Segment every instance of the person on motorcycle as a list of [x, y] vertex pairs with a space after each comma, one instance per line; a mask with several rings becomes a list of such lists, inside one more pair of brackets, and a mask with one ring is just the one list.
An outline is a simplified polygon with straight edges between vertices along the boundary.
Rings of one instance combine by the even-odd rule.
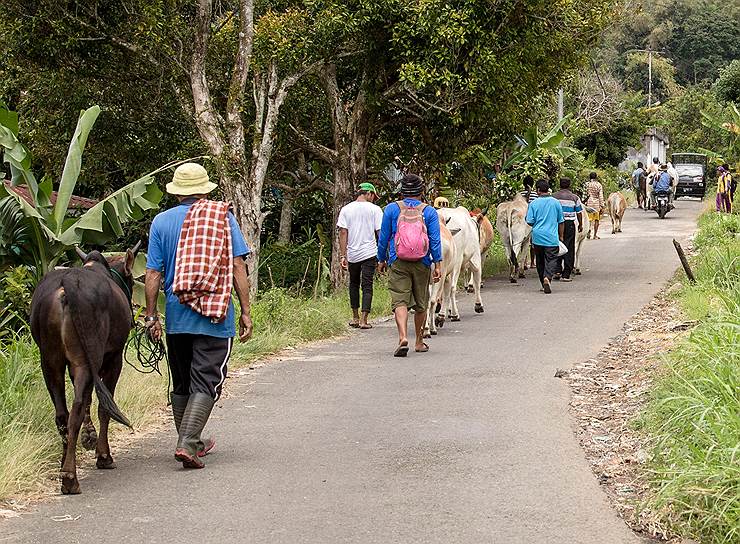
[[653, 199], [653, 185], [659, 174], [660, 173], [659, 168], [660, 162], [658, 157], [654, 157], [650, 165], [647, 170], [646, 199], [646, 209], [651, 209], [652, 205], [654, 204]]
[[661, 164], [659, 168], [659, 174], [654, 178], [653, 185], [653, 194], [656, 195], [659, 193], [664, 192], [668, 193], [669, 201], [669, 210], [674, 208], [672, 203], [673, 199], [673, 193], [672, 188], [674, 184], [673, 178], [668, 171], [668, 167], [667, 164]]

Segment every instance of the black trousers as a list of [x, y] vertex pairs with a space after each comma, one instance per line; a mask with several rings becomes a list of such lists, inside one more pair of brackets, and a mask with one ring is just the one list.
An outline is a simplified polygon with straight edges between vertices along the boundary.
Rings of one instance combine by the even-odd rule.
[[349, 263], [349, 292], [351, 309], [355, 310], [360, 308], [360, 288], [362, 291], [362, 311], [369, 313], [371, 308], [373, 293], [373, 285], [374, 275], [377, 264], [377, 260], [374, 256], [370, 258], [356, 263]]
[[562, 257], [558, 257], [558, 272], [560, 272], [565, 279], [570, 277], [575, 265], [575, 246], [577, 226], [577, 220], [575, 221], [566, 220], [564, 223], [564, 233], [563, 242], [568, 249], [568, 253]]
[[533, 245], [536, 261], [536, 265], [539, 277], [541, 283], [544, 284], [544, 278], [552, 279], [554, 275], [558, 270], [558, 260], [559, 246], [545, 246]]
[[188, 395], [195, 393], [205, 393], [217, 400], [220, 396], [227, 373], [227, 365], [230, 357], [233, 339], [194, 334], [168, 334], [166, 338], [167, 342], [169, 365], [171, 370], [173, 383], [173, 394]]

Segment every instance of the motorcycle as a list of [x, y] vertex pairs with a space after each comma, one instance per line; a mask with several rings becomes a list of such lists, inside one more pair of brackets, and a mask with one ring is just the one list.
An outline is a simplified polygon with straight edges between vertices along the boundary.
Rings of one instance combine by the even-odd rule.
[[670, 193], [666, 191], [656, 192], [654, 196], [655, 202], [655, 209], [660, 219], [663, 219], [668, 212], [671, 208], [670, 203]]

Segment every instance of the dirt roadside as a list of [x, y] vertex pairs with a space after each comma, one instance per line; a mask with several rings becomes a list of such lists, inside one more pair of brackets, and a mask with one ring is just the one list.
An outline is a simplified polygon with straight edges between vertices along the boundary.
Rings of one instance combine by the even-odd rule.
[[662, 372], [661, 357], [668, 353], [696, 322], [687, 321], [671, 294], [678, 284], [660, 293], [644, 308], [624, 325], [623, 332], [602, 349], [596, 357], [576, 365], [563, 376], [572, 388], [570, 407], [576, 426], [575, 432], [594, 474], [621, 517], [637, 534], [663, 542], [684, 542], [670, 533], [655, 513], [644, 507], [644, 501], [651, 493], [645, 474], [650, 448], [647, 437], [635, 429], [634, 421], [639, 415], [650, 398], [652, 385]]

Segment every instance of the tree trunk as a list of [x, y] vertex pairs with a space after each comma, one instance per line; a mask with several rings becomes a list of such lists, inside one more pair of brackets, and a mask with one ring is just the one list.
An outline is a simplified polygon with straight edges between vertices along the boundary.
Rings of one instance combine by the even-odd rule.
[[331, 286], [336, 289], [344, 283], [345, 277], [344, 272], [341, 266], [339, 257], [340, 251], [338, 230], [336, 226], [341, 208], [352, 200], [352, 172], [347, 160], [341, 160], [334, 166], [333, 173], [333, 197], [332, 220], [332, 251], [330, 265]]
[[294, 198], [292, 194], [287, 191], [283, 191], [283, 200], [280, 218], [278, 238], [278, 243], [285, 244], [289, 244], [291, 239], [292, 227], [292, 219]]

